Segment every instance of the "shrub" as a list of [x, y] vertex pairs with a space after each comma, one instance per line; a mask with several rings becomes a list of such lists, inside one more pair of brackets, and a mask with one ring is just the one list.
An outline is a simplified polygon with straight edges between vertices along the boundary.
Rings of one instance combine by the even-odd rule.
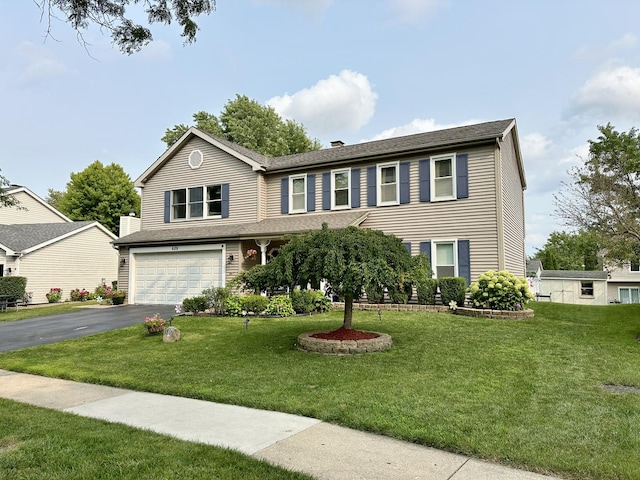
[[99, 297], [106, 300], [107, 299], [111, 299], [112, 297], [113, 290], [111, 286], [107, 286], [107, 285], [103, 283], [103, 284], [96, 287], [94, 291], [94, 298], [98, 298]]
[[12, 302], [13, 301], [23, 299], [26, 293], [27, 278], [19, 276], [10, 276], [6, 277], [0, 277], [0, 295], [6, 295], [10, 297], [8, 300]]
[[458, 306], [462, 306], [465, 304], [466, 284], [466, 279], [463, 277], [444, 277], [438, 280], [439, 286], [440, 287], [441, 301], [443, 305], [448, 305], [454, 300]]
[[225, 300], [225, 304], [224, 308], [227, 315], [237, 317], [242, 316], [243, 312], [243, 307], [242, 298], [237, 295], [232, 295]]
[[435, 305], [436, 302], [435, 297], [437, 292], [438, 284], [438, 280], [433, 278], [427, 278], [416, 282], [416, 288], [417, 300], [419, 304], [424, 305]]
[[378, 285], [369, 285], [365, 290], [367, 298], [367, 302], [371, 304], [378, 303], [384, 303], [384, 289]]
[[534, 298], [529, 289], [528, 282], [523, 278], [519, 278], [505, 270], [496, 272], [491, 270], [479, 276], [477, 281], [472, 283], [469, 289], [472, 305], [476, 308], [488, 308], [502, 310], [518, 310], [523, 309], [528, 302]]
[[51, 288], [49, 292], [45, 295], [49, 303], [55, 303], [59, 302], [62, 298], [62, 289], [58, 288]]
[[197, 296], [190, 298], [185, 298], [182, 303], [184, 311], [191, 312], [195, 315], [200, 312], [204, 312], [207, 307], [206, 299], [202, 296]]
[[267, 307], [265, 311], [265, 314], [284, 317], [291, 316], [295, 314], [295, 310], [293, 308], [291, 298], [287, 295], [276, 295], [271, 298]]
[[313, 298], [314, 310], [319, 313], [328, 311], [332, 309], [332, 305], [331, 301], [325, 294], [325, 293], [320, 290], [312, 290], [313, 294]]
[[313, 312], [324, 312], [331, 309], [331, 302], [322, 291], [318, 290], [293, 290], [290, 295], [292, 306], [295, 312], [299, 314], [307, 314]]
[[269, 301], [266, 297], [256, 294], [252, 294], [242, 297], [242, 305], [244, 310], [248, 312], [252, 312], [258, 314], [264, 312], [268, 305]]
[[74, 302], [81, 301], [85, 301], [89, 299], [91, 294], [90, 293], [90, 292], [83, 288], [82, 290], [78, 289], [74, 289], [70, 291], [70, 300]]
[[228, 298], [230, 297], [231, 293], [230, 289], [225, 287], [211, 287], [213, 288], [206, 289], [201, 292], [206, 301], [207, 307], [214, 315], [220, 316], [225, 314], [225, 305]]
[[388, 289], [389, 297], [392, 303], [397, 304], [407, 304], [412, 297], [413, 287], [410, 275], [400, 274], [397, 284], [389, 288]]

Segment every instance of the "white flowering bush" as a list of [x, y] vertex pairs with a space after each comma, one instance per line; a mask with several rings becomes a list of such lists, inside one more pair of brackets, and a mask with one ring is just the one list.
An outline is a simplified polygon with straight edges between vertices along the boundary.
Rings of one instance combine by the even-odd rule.
[[480, 275], [477, 281], [472, 283], [469, 288], [471, 304], [476, 308], [488, 308], [500, 310], [508, 310], [513, 311], [523, 309], [528, 302], [534, 298], [529, 289], [528, 282], [523, 278], [519, 278], [505, 270], [497, 271], [490, 270]]

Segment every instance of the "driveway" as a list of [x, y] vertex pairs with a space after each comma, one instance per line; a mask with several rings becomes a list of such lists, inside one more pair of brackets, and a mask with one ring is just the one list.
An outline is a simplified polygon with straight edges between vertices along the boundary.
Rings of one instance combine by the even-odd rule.
[[175, 314], [173, 305], [126, 305], [94, 308], [78, 308], [77, 312], [67, 313], [10, 322], [0, 322], [0, 352], [56, 342], [81, 337], [143, 323], [145, 317], [159, 312], [161, 317], [168, 319]]

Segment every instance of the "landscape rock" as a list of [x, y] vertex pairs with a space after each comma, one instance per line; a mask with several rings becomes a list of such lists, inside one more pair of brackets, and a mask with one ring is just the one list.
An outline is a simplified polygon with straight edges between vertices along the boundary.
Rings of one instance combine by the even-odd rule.
[[180, 334], [181, 336], [180, 330], [175, 327], [171, 326], [167, 328], [166, 328], [163, 335], [163, 342], [171, 343], [176, 342], [180, 339]]

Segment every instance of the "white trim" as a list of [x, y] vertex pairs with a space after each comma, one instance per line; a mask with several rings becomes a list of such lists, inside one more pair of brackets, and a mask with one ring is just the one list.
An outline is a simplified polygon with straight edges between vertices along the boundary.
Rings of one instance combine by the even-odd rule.
[[191, 127], [170, 147], [149, 167], [135, 180], [134, 184], [136, 187], [143, 188], [145, 184], [167, 160], [173, 156], [193, 135], [229, 154], [252, 167], [252, 171], [264, 171], [265, 169], [261, 164], [250, 158], [225, 145], [203, 132], [194, 127]]
[[29, 254], [35, 251], [70, 237], [85, 231], [91, 228], [95, 227], [102, 231], [109, 236], [112, 240], [116, 240], [118, 237], [108, 230], [98, 222], [93, 222], [91, 223], [67, 233], [54, 238], [47, 241], [24, 250], [20, 253], [25, 254]]
[[[331, 189], [330, 193], [331, 197], [331, 210], [345, 210], [351, 208], [351, 167], [344, 168], [331, 170], [330, 175], [330, 179]], [[346, 173], [347, 177], [347, 191], [348, 195], [347, 200], [347, 204], [343, 205], [335, 206], [335, 174]]]
[[[397, 162], [391, 162], [379, 164], [376, 165], [376, 192], [377, 206], [399, 205], [400, 187], [400, 180], [399, 161]], [[382, 197], [381, 169], [389, 167], [395, 167], [395, 175], [396, 185], [395, 200], [391, 201], [383, 202]]]
[[[299, 175], [293, 175], [289, 176], [289, 208], [289, 214], [303, 213], [307, 213], [307, 203], [308, 181], [307, 174], [301, 174]], [[304, 192], [302, 193], [304, 201], [304, 207], [301, 209], [293, 209], [293, 194], [294, 196], [293, 187], [293, 182], [298, 179], [304, 179]]]
[[[199, 169], [202, 165], [204, 161], [204, 156], [200, 149], [195, 149], [193, 150], [192, 150], [188, 157], [188, 164], [191, 169]], [[192, 161], [192, 156], [193, 158], [194, 154], [198, 154], [199, 156], [199, 161], [196, 162]]]
[[25, 187], [19, 187], [12, 190], [7, 190], [5, 193], [8, 195], [14, 195], [23, 192], [30, 196], [53, 213], [57, 215], [67, 222], [72, 222], [72, 220], [63, 214], [37, 195]]
[[458, 239], [439, 239], [433, 240], [432, 238], [431, 243], [431, 265], [433, 273], [434, 278], [438, 278], [437, 273], [437, 244], [453, 244], [454, 271], [453, 276], [459, 276], [459, 270], [458, 247]]
[[[219, 200], [213, 200], [215, 201], [219, 201], [222, 209], [222, 182], [221, 184], [199, 185], [178, 188], [170, 190], [170, 223], [177, 223], [187, 221], [196, 221], [222, 218], [222, 214], [216, 215], [208, 215], [208, 205], [210, 201], [208, 198], [208, 188], [219, 186], [221, 195]], [[202, 216], [198, 217], [190, 217], [190, 207], [192, 203], [190, 200], [190, 190], [198, 188], [202, 188], [202, 210], [203, 208]], [[180, 190], [185, 190], [185, 218], [175, 218], [174, 213], [173, 193]]]
[[[451, 154], [448, 154], [432, 156], [430, 158], [430, 184], [431, 197], [430, 201], [435, 202], [453, 200], [457, 199], [457, 185], [456, 156], [456, 152]], [[435, 163], [444, 160], [451, 160], [451, 168], [452, 196], [444, 196], [440, 197], [436, 196], [436, 174]]]

